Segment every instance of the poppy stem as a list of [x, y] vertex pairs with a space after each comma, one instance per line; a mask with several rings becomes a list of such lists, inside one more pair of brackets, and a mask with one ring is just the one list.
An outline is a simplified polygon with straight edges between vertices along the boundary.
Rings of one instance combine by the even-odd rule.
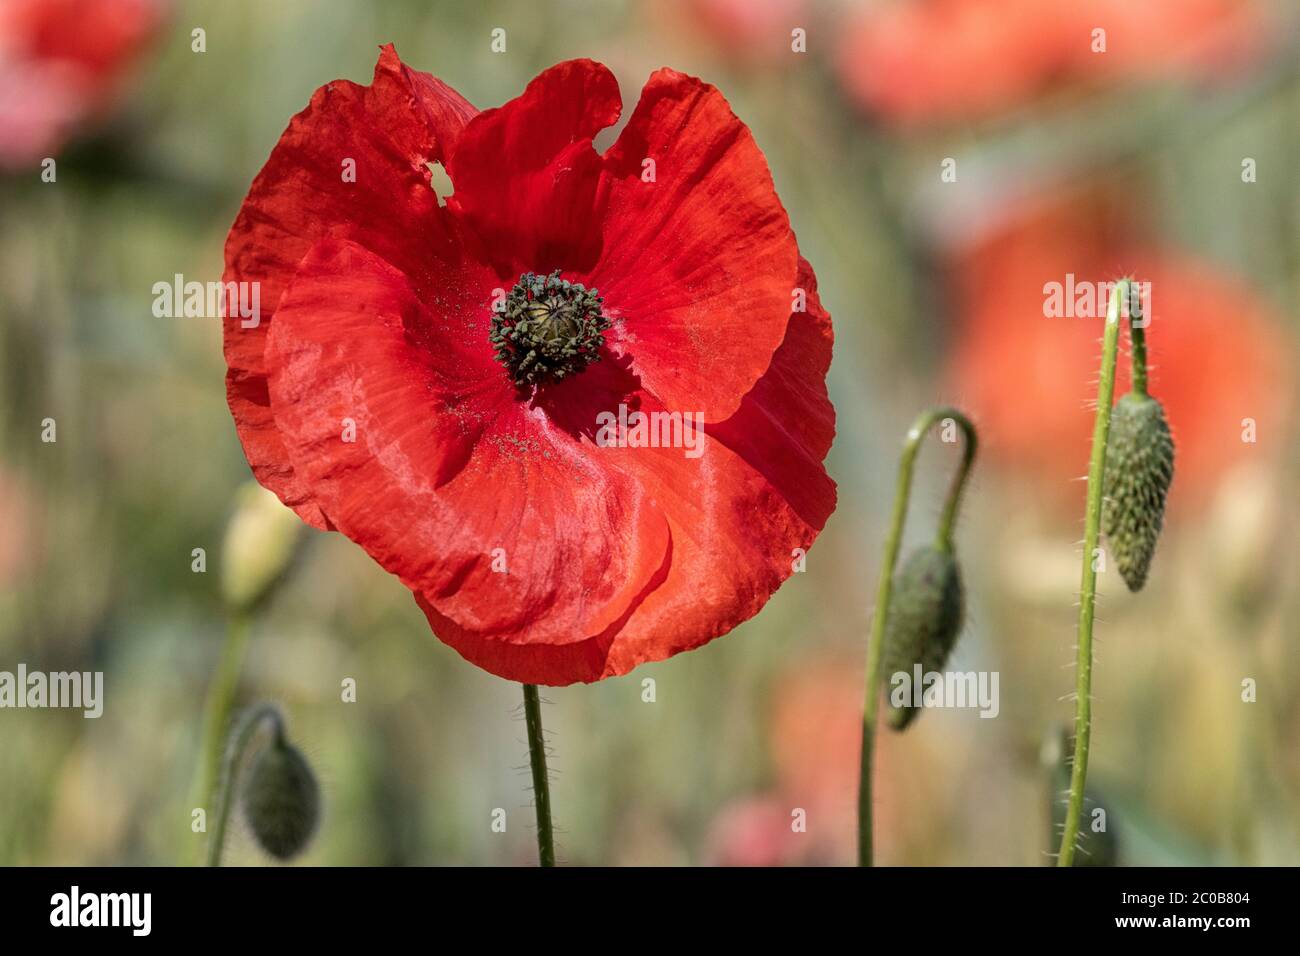
[[[1135, 292], [1127, 291], [1137, 288], [1126, 281], [1126, 296], [1132, 296], [1126, 300], [1131, 346], [1131, 390], [1136, 396], [1144, 397], [1148, 396], [1147, 375], [1147, 351], [1145, 339], [1145, 320], [1139, 323], [1136, 319], [1141, 316], [1140, 302]], [[1119, 297], [1119, 283], [1114, 296]]]
[[[1109, 303], [1104, 333], [1094, 429], [1087, 485], [1084, 547], [1077, 638], [1075, 744], [1066, 817], [1061, 837], [1057, 866], [1068, 867], [1073, 864], [1078, 829], [1082, 813], [1091, 735], [1091, 686], [1093, 662], [1092, 643], [1096, 597], [1097, 553], [1103, 504], [1103, 492], [1106, 458], [1111, 422], [1121, 317], [1130, 295], [1131, 282], [1126, 278], [1117, 283]], [[1134, 389], [1138, 389], [1140, 365], [1141, 386], [1145, 392], [1145, 343], [1141, 331], [1134, 323], [1130, 308], [1130, 327], [1133, 343]]]
[[885, 543], [867, 656], [865, 693], [861, 747], [859, 801], [859, 866], [872, 866], [873, 859], [872, 773], [880, 691], [884, 638], [892, 594], [893, 582], [910, 496], [915, 460], [924, 436], [935, 424], [951, 422], [962, 428], [965, 443], [963, 459], [950, 488], [936, 538], [936, 546], [951, 551], [951, 539], [961, 496], [971, 469], [977, 446], [976, 432], [970, 420], [957, 409], [947, 406], [928, 409], [916, 419], [908, 433], [900, 459], [890, 531]]
[[539, 866], [544, 867], [555, 867], [555, 858], [548, 772], [538, 690], [537, 685], [523, 683], [525, 717], [529, 746], [534, 798], [537, 821], [537, 835], [539, 855]]
[[277, 743], [284, 740], [284, 722], [277, 708], [273, 704], [263, 703], [244, 713], [231, 732], [229, 744], [226, 749], [217, 795], [217, 803], [213, 829], [208, 842], [207, 863], [208, 867], [219, 867], [231, 808], [235, 800], [238, 774], [247, 746], [263, 721], [270, 721]]
[[[203, 732], [204, 741], [197, 781], [192, 799], [210, 812], [215, 811], [214, 797], [221, 765], [223, 745], [231, 714], [235, 695], [247, 648], [251, 626], [250, 617], [245, 613], [232, 613], [228, 622], [217, 671], [213, 678], [206, 700]], [[197, 854], [190, 859], [197, 863]]]
[[941, 550], [952, 553], [952, 538], [955, 527], [959, 504], [972, 467], [978, 446], [977, 434], [973, 425], [965, 416], [953, 409], [942, 409], [941, 422], [951, 420], [959, 426], [963, 433], [964, 441], [962, 461], [953, 477], [935, 539], [935, 545]]

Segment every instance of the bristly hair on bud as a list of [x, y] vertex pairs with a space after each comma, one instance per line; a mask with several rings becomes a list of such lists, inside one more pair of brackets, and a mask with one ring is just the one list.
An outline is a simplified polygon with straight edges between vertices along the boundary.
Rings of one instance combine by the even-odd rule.
[[[913, 680], [916, 665], [920, 665], [922, 674], [937, 671], [944, 666], [960, 632], [964, 617], [964, 596], [959, 567], [952, 550], [929, 544], [912, 553], [898, 577], [888, 620], [884, 649], [885, 679], [888, 684], [898, 672], [906, 674], [909, 681]], [[888, 724], [895, 730], [904, 730], [920, 712], [911, 702], [896, 707], [889, 692]]]
[[1122, 397], [1114, 407], [1105, 469], [1103, 525], [1115, 562], [1130, 591], [1137, 592], [1145, 583], [1162, 526], [1166, 497], [1173, 477], [1174, 444], [1161, 404], [1152, 397], [1131, 392]]
[[[314, 773], [303, 753], [288, 740], [283, 716], [274, 704], [261, 703], [242, 714], [232, 728], [224, 760], [222, 778], [218, 789], [216, 821], [208, 843], [208, 866], [220, 866], [230, 812], [238, 794], [246, 822], [259, 845], [270, 855], [280, 860], [292, 859], [304, 850], [317, 829], [321, 808], [320, 790]], [[245, 756], [264, 725], [269, 725], [271, 738], [252, 760], [246, 783], [240, 788], [239, 780]]]
[[1173, 477], [1174, 444], [1161, 404], [1148, 394], [1146, 327], [1150, 320], [1143, 315], [1139, 287], [1124, 279], [1116, 288], [1116, 320], [1126, 309], [1132, 349], [1132, 388], [1113, 407], [1104, 463], [1102, 526], [1121, 575], [1131, 592], [1139, 591], [1145, 583], [1162, 525], [1166, 498]]
[[303, 851], [313, 836], [319, 819], [320, 803], [319, 788], [310, 765], [299, 749], [278, 735], [274, 742], [255, 757], [243, 794], [243, 807], [246, 820], [257, 841], [266, 852], [280, 860], [291, 859]]

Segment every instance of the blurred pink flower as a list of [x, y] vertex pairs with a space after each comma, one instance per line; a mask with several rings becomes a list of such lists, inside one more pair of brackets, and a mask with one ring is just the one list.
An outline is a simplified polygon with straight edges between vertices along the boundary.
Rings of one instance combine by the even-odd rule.
[[800, 849], [799, 840], [802, 835], [794, 832], [791, 826], [791, 810], [777, 795], [762, 795], [733, 802], [725, 808], [714, 821], [708, 840], [708, 861], [710, 865], [760, 867], [790, 865], [795, 862]]
[[77, 130], [100, 119], [116, 97], [124, 75], [162, 23], [165, 0], [0, 0], [0, 163], [0, 169], [21, 170], [57, 153]]

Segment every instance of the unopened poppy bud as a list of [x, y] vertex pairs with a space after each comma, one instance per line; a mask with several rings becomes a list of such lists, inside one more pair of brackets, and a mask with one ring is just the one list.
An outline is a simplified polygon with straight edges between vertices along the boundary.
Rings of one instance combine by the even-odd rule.
[[309, 763], [296, 747], [277, 736], [276, 740], [257, 755], [250, 770], [243, 793], [243, 804], [245, 817], [257, 841], [266, 852], [280, 860], [287, 860], [299, 854], [308, 844], [316, 829], [319, 818], [320, 802], [319, 788]]
[[302, 521], [272, 493], [254, 482], [247, 482], [237, 491], [235, 511], [226, 529], [222, 555], [222, 595], [228, 606], [236, 612], [246, 612], [264, 600], [283, 577], [292, 562], [301, 533]]
[[[896, 580], [883, 649], [886, 681], [901, 672], [913, 681], [917, 664], [923, 675], [943, 667], [960, 632], [964, 613], [963, 591], [958, 563], [952, 551], [930, 544], [912, 554]], [[915, 718], [919, 709], [912, 704], [912, 694], [904, 705], [896, 706], [891, 694], [888, 721], [895, 730], [902, 730]]]
[[1174, 444], [1161, 404], [1149, 396], [1131, 392], [1120, 399], [1113, 410], [1104, 481], [1105, 504], [1103, 525], [1113, 558], [1130, 591], [1136, 592], [1144, 586], [1162, 525], [1166, 496], [1173, 476]]

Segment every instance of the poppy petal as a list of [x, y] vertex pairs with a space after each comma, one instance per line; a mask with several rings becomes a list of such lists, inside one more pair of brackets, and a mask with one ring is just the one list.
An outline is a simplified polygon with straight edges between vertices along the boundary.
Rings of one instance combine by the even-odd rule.
[[601, 162], [591, 143], [597, 132], [616, 122], [622, 109], [617, 81], [606, 67], [587, 59], [559, 63], [536, 77], [520, 96], [500, 107], [479, 113], [467, 126], [447, 167], [455, 190], [447, 205], [474, 228], [502, 278], [512, 280], [525, 270], [545, 274], [557, 268], [569, 271], [589, 269], [599, 251], [601, 236], [595, 211]]
[[638, 450], [634, 462], [641, 481], [667, 515], [673, 532], [673, 563], [665, 583], [646, 598], [614, 641], [606, 665], [605, 677], [625, 673], [640, 663], [663, 659], [711, 641], [756, 614], [793, 571], [797, 549], [807, 552], [836, 506], [836, 485], [821, 465], [834, 436], [835, 415], [824, 384], [833, 345], [830, 318], [819, 303], [812, 271], [802, 259], [800, 280], [809, 291], [806, 311], [791, 314], [788, 332], [769, 369], [729, 421], [707, 428], [708, 444], [701, 458], [692, 461], [671, 450]]
[[703, 412], [710, 423], [728, 419], [766, 370], [784, 337], [796, 290], [798, 248], [764, 158], [749, 131], [714, 86], [666, 68], [652, 75], [623, 133], [605, 156], [603, 256], [590, 275], [616, 320], [606, 338], [612, 351], [628, 354], [645, 387], [668, 408]]
[[763, 475], [809, 526], [820, 529], [835, 507], [835, 484], [821, 467], [835, 436], [835, 414], [826, 385], [833, 347], [832, 321], [819, 300], [817, 281], [810, 264], [800, 256], [798, 285], [807, 292], [805, 311], [792, 313], [786, 335], [767, 372], [746, 397], [733, 417], [709, 429], [711, 435], [736, 452]]
[[307, 487], [293, 474], [269, 408], [265, 340], [281, 295], [293, 277], [299, 261], [317, 240], [328, 235], [350, 238], [400, 266], [419, 267], [422, 258], [442, 255], [453, 246], [447, 220], [432, 189], [426, 162], [442, 161], [475, 109], [456, 92], [433, 77], [404, 67], [391, 46], [383, 47], [370, 87], [340, 80], [318, 89], [307, 108], [293, 118], [251, 187], [226, 243], [224, 282], [258, 283], [261, 312], [256, 321], [228, 314], [223, 326], [228, 400], [247, 457], [256, 477], [315, 527], [328, 526]]

